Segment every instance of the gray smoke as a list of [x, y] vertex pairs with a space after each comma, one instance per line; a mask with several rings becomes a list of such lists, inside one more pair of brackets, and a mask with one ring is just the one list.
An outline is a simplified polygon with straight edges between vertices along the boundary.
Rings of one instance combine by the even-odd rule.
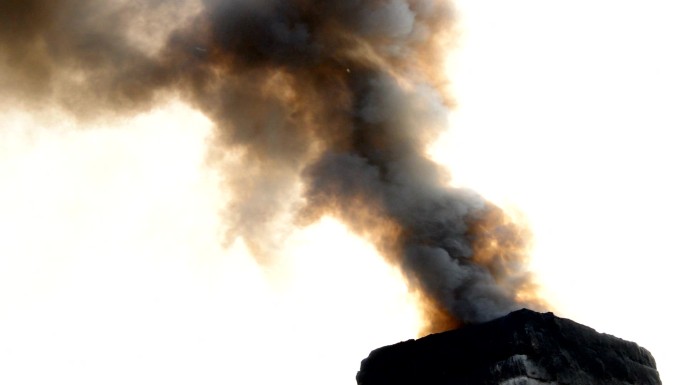
[[[298, 224], [309, 224], [324, 215], [334, 215], [357, 233], [372, 241], [388, 261], [400, 267], [412, 288], [423, 298], [423, 309], [429, 320], [426, 331], [434, 331], [461, 323], [486, 321], [529, 303], [523, 298], [534, 290], [525, 266], [525, 232], [515, 227], [500, 210], [472, 192], [449, 187], [449, 173], [425, 155], [427, 147], [446, 127], [450, 102], [445, 89], [444, 56], [454, 40], [456, 14], [449, 0], [206, 0], [199, 4], [153, 1], [42, 0], [5, 1], [0, 4], [0, 85], [15, 99], [34, 107], [53, 102], [85, 119], [144, 111], [167, 98], [179, 96], [208, 115], [217, 127], [217, 146], [241, 156], [242, 173], [231, 178], [234, 200], [230, 232], [242, 236], [257, 255], [267, 255], [272, 247], [272, 225], [278, 217], [291, 215]], [[302, 203], [294, 209], [292, 196], [298, 196]]]

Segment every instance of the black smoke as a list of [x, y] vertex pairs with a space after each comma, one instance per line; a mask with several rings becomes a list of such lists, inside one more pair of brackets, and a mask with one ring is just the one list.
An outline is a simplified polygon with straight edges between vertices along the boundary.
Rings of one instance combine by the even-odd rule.
[[324, 215], [334, 215], [356, 232], [372, 241], [388, 261], [400, 267], [411, 287], [422, 298], [430, 332], [463, 322], [479, 322], [500, 316], [526, 303], [521, 297], [533, 287], [525, 266], [525, 232], [513, 225], [500, 210], [473, 192], [449, 187], [449, 173], [426, 155], [428, 147], [447, 127], [447, 116], [451, 105], [443, 63], [456, 35], [456, 13], [450, 1], [438, 0], [206, 0], [202, 2], [43, 0], [5, 1], [0, 4], [0, 85], [7, 91], [3, 100], [36, 109], [45, 104], [58, 105], [83, 119], [141, 112], [175, 96], [198, 108], [215, 123], [217, 147], [241, 156], [241, 172], [230, 176], [233, 199], [230, 222], [231, 234], [242, 236], [256, 255], [266, 258], [273, 246], [274, 221], [288, 215], [298, 224], [309, 224]]

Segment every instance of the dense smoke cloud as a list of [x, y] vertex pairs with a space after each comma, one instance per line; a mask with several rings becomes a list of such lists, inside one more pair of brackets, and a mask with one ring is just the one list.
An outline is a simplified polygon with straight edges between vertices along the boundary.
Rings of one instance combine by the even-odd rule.
[[525, 232], [515, 227], [501, 211], [473, 192], [448, 187], [449, 173], [425, 155], [428, 146], [446, 128], [449, 102], [445, 89], [444, 55], [454, 41], [456, 14], [450, 2], [442, 0], [226, 0], [206, 0], [201, 4], [146, 1], [107, 2], [74, 0], [4, 1], [0, 6], [0, 85], [14, 98], [32, 106], [55, 102], [82, 118], [143, 111], [168, 97], [181, 97], [211, 118], [217, 127], [217, 146], [240, 156], [242, 172], [230, 177], [234, 199], [231, 211], [231, 233], [240, 235], [258, 256], [269, 255], [277, 218], [290, 215], [299, 224], [311, 223], [323, 215], [333, 215], [373, 243], [389, 262], [401, 268], [411, 287], [421, 299], [429, 323], [425, 330], [434, 331], [465, 322], [480, 322], [506, 313], [525, 304], [532, 285], [525, 267]]

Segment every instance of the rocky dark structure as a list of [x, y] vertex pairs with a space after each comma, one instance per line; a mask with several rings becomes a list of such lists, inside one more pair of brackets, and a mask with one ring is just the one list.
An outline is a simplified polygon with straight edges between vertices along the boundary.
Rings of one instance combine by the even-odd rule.
[[557, 317], [552, 313], [539, 313], [524, 309], [492, 321], [400, 343], [375, 350], [363, 362], [357, 376], [358, 385], [571, 385], [650, 385], [661, 384], [654, 359], [648, 351], [635, 343], [597, 332], [590, 328], [567, 319]]

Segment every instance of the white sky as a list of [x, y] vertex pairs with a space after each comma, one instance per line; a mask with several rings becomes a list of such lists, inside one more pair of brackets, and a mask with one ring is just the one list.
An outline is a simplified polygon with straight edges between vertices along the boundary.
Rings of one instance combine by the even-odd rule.
[[[41, 120], [7, 108], [0, 113], [0, 382], [10, 384], [68, 383], [73, 384], [210, 384], [219, 383], [352, 384], [360, 361], [372, 348], [413, 337], [419, 321], [397, 273], [382, 263], [369, 246], [331, 219], [294, 233], [282, 250], [287, 259], [274, 267], [280, 280], [272, 284], [239, 243], [227, 251], [221, 248], [219, 209], [222, 201], [218, 175], [203, 162], [210, 123], [200, 115], [177, 103], [112, 127], [75, 127], [64, 119]], [[681, 181], [684, 87], [681, 8], [676, 1], [524, 1], [460, 0], [464, 37], [453, 67], [460, 108], [453, 118], [453, 128], [434, 149], [435, 156], [453, 169], [455, 183], [472, 187], [497, 202], [525, 213], [537, 240], [533, 265], [557, 313], [619, 337], [636, 341], [655, 354], [664, 384], [676, 383], [676, 358], [684, 339], [677, 321], [681, 312], [675, 295], [684, 291], [679, 279], [684, 186]]]

